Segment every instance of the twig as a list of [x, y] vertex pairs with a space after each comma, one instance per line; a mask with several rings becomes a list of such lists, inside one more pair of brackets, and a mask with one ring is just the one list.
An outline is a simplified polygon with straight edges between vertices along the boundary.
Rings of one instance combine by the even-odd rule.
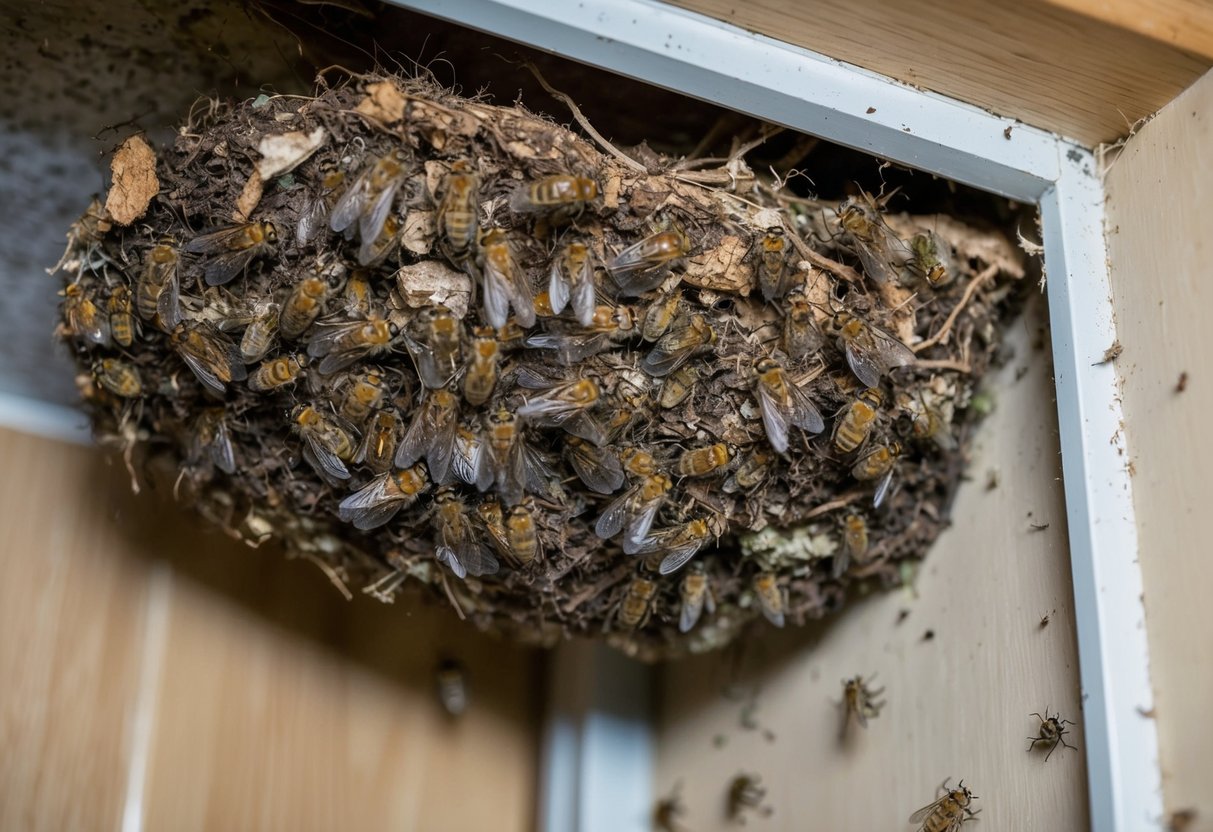
[[847, 506], [852, 503], [855, 499], [863, 497], [868, 492], [860, 490], [856, 490], [843, 494], [838, 498], [818, 506], [807, 513], [803, 516], [802, 520], [808, 520], [813, 518]]
[[297, 555], [313, 563], [328, 577], [330, 581], [346, 599], [348, 601], [352, 600], [353, 596], [343, 580], [331, 566], [319, 558], [307, 552], [298, 552]]
[[836, 261], [814, 250], [798, 238], [797, 234], [790, 235], [794, 245], [810, 263], [833, 274], [839, 278], [857, 284], [862, 284], [862, 277], [851, 267]]
[[928, 360], [916, 361], [912, 366], [918, 369], [941, 369], [952, 370], [967, 374], [971, 372], [971, 366], [967, 362], [951, 359], [939, 359], [935, 360]]
[[579, 125], [599, 144], [608, 152], [633, 170], [647, 175], [651, 173], [647, 167], [621, 151], [596, 131], [569, 96], [552, 88], [544, 78], [537, 67], [531, 61], [524, 61], [523, 65], [531, 72], [542, 87], [551, 95], [566, 105]]
[[913, 352], [918, 353], [931, 347], [938, 343], [949, 334], [956, 319], [980, 286], [999, 272], [999, 268], [997, 264], [989, 266], [968, 284], [959, 303], [954, 307], [941, 328], [935, 335], [912, 347]]
[[457, 598], [451, 589], [445, 571], [440, 571], [441, 582], [446, 595], [451, 604], [454, 608], [460, 620], [466, 620], [466, 616]]

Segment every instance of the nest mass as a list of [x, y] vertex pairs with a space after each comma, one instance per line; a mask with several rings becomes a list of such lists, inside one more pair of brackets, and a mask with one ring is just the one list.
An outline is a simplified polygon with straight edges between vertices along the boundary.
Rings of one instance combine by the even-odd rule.
[[840, 205], [803, 198], [755, 177], [740, 154], [711, 170], [644, 151], [604, 153], [569, 130], [522, 109], [463, 98], [419, 80], [376, 77], [321, 91], [317, 98], [273, 97], [214, 109], [153, 159], [158, 189], [140, 219], [122, 225], [97, 204], [69, 232], [60, 332], [82, 368], [79, 384], [99, 438], [124, 450], [132, 467], [154, 462], [171, 466], [177, 495], [234, 536], [255, 545], [272, 538], [321, 564], [338, 583], [390, 600], [403, 585], [422, 584], [481, 628], [544, 644], [569, 634], [603, 635], [638, 656], [657, 657], [723, 645], [753, 620], [799, 623], [838, 608], [856, 581], [896, 585], [939, 533], [962, 469], [977, 383], [995, 355], [1022, 265], [1006, 239], [947, 218], [885, 214], [883, 201], [862, 193]]

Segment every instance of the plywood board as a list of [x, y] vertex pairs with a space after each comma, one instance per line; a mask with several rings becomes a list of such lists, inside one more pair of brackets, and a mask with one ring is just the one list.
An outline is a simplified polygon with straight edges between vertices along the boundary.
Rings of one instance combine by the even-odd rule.
[[[1123, 378], [1124, 421], [1133, 479], [1151, 663], [1165, 799], [1169, 812], [1195, 807], [1201, 813], [1192, 830], [1213, 830], [1213, 725], [1208, 712], [1213, 681], [1213, 608], [1205, 595], [1213, 584], [1213, 565], [1208, 543], [1209, 450], [1205, 432], [1213, 409], [1213, 378], [1210, 374], [1213, 338], [1208, 316], [1213, 307], [1208, 230], [1213, 210], [1208, 197], [1213, 189], [1213, 76], [1208, 74], [1130, 140], [1107, 174], [1107, 234], [1118, 334], [1125, 351], [1116, 364]], [[1178, 390], [1182, 374], [1189, 376], [1182, 392]]]
[[[1049, 707], [1080, 723], [1081, 703], [1051, 369], [1038, 313], [1015, 326], [1017, 354], [990, 385], [998, 407], [977, 433], [971, 481], [963, 485], [953, 510], [954, 525], [937, 542], [917, 579], [914, 591], [877, 592], [830, 620], [798, 632], [778, 632], [762, 627], [742, 653], [703, 657], [667, 668], [663, 674], [655, 790], [664, 794], [681, 780], [688, 827], [700, 831], [734, 829], [724, 814], [729, 781], [741, 771], [761, 775], [773, 816], [749, 821], [753, 829], [902, 829], [912, 811], [931, 801], [944, 777], [963, 778], [980, 797], [983, 825], [993, 829], [1082, 829], [1088, 826], [1085, 765], [1083, 753], [1060, 748], [1050, 761], [1025, 749], [1038, 723], [1029, 714]], [[853, 730], [840, 741], [842, 678], [876, 673], [888, 704], [866, 731]], [[1080, 729], [1066, 740], [1083, 748]], [[997, 488], [986, 488], [991, 471], [997, 472]]]
[[1213, 59], [1193, 55], [1172, 44], [1045, 2], [1004, 3], [993, 0], [860, 0], [856, 2], [771, 0], [669, 0], [677, 5], [826, 55], [1069, 137], [1089, 146], [1127, 134], [1131, 123], [1158, 110], [1208, 69]]
[[[119, 829], [125, 819], [156, 829], [526, 829], [533, 827], [541, 681], [537, 654], [484, 638], [442, 609], [384, 605], [361, 596], [348, 603], [309, 562], [284, 560], [276, 551], [254, 551], [203, 528], [155, 494], [131, 497], [126, 471], [92, 450], [0, 430], [0, 568], [0, 829]], [[468, 670], [473, 703], [462, 719], [447, 720], [434, 693], [434, 669], [440, 655], [459, 659]]]

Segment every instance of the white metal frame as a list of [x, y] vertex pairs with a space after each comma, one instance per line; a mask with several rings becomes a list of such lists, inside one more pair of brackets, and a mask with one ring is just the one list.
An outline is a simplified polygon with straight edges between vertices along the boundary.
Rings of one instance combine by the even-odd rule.
[[[988, 191], [1039, 205], [1041, 211], [1080, 658], [1092, 826], [1100, 832], [1127, 832], [1156, 824], [1163, 811], [1155, 725], [1138, 711], [1153, 708], [1137, 540], [1114, 365], [1097, 363], [1116, 336], [1106, 261], [1102, 183], [1091, 151], [1069, 140], [793, 46], [651, 0], [391, 0], [397, 4], [734, 109]], [[643, 829], [652, 789], [633, 775], [650, 770], [653, 751], [641, 709], [604, 717], [622, 693], [595, 693], [592, 685], [618, 678], [619, 668], [605, 670], [602, 650], [571, 648], [588, 652], [565, 659], [559, 684], [591, 685], [572, 700], [559, 697], [546, 748], [547, 787], [541, 811], [548, 832]], [[627, 696], [644, 695], [643, 682], [632, 679]]]

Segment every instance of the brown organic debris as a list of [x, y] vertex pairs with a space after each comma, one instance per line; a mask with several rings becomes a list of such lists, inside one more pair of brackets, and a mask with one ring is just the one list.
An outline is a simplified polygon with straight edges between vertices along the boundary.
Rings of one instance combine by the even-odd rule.
[[152, 199], [160, 189], [156, 171], [156, 157], [152, 149], [141, 136], [135, 135], [125, 140], [115, 153], [111, 163], [112, 184], [105, 204], [105, 212], [117, 225], [128, 226], [144, 216]]
[[[403, 585], [421, 589], [482, 629], [543, 645], [574, 634], [600, 637], [646, 660], [721, 647], [757, 621], [800, 624], [836, 611], [854, 585], [898, 586], [946, 524], [979, 410], [969, 402], [1001, 347], [1001, 325], [1017, 308], [1023, 265], [1007, 236], [942, 217], [888, 216], [898, 240], [932, 232], [949, 264], [946, 281], [930, 285], [909, 262], [890, 262], [892, 278], [877, 285], [831, 203], [792, 196], [750, 172], [742, 155], [759, 140], [739, 140], [728, 159], [677, 161], [643, 149], [604, 149], [525, 109], [463, 98], [426, 82], [376, 76], [325, 89], [314, 99], [283, 96], [212, 109], [156, 158], [141, 139], [118, 152], [107, 208], [122, 227], [111, 226], [96, 206], [69, 234], [61, 329], [82, 370], [81, 391], [98, 437], [121, 451], [133, 474], [165, 472], [176, 494], [229, 534], [254, 546], [272, 538], [321, 567], [335, 586], [390, 602]], [[141, 333], [126, 347], [101, 321], [122, 289], [131, 291]], [[843, 418], [860, 400], [877, 402], [865, 436], [839, 451]], [[552, 312], [552, 291], [588, 279], [594, 307]], [[856, 364], [856, 326], [883, 347]], [[787, 406], [761, 396], [782, 384], [800, 390]], [[877, 372], [867, 399], [858, 372]]]

